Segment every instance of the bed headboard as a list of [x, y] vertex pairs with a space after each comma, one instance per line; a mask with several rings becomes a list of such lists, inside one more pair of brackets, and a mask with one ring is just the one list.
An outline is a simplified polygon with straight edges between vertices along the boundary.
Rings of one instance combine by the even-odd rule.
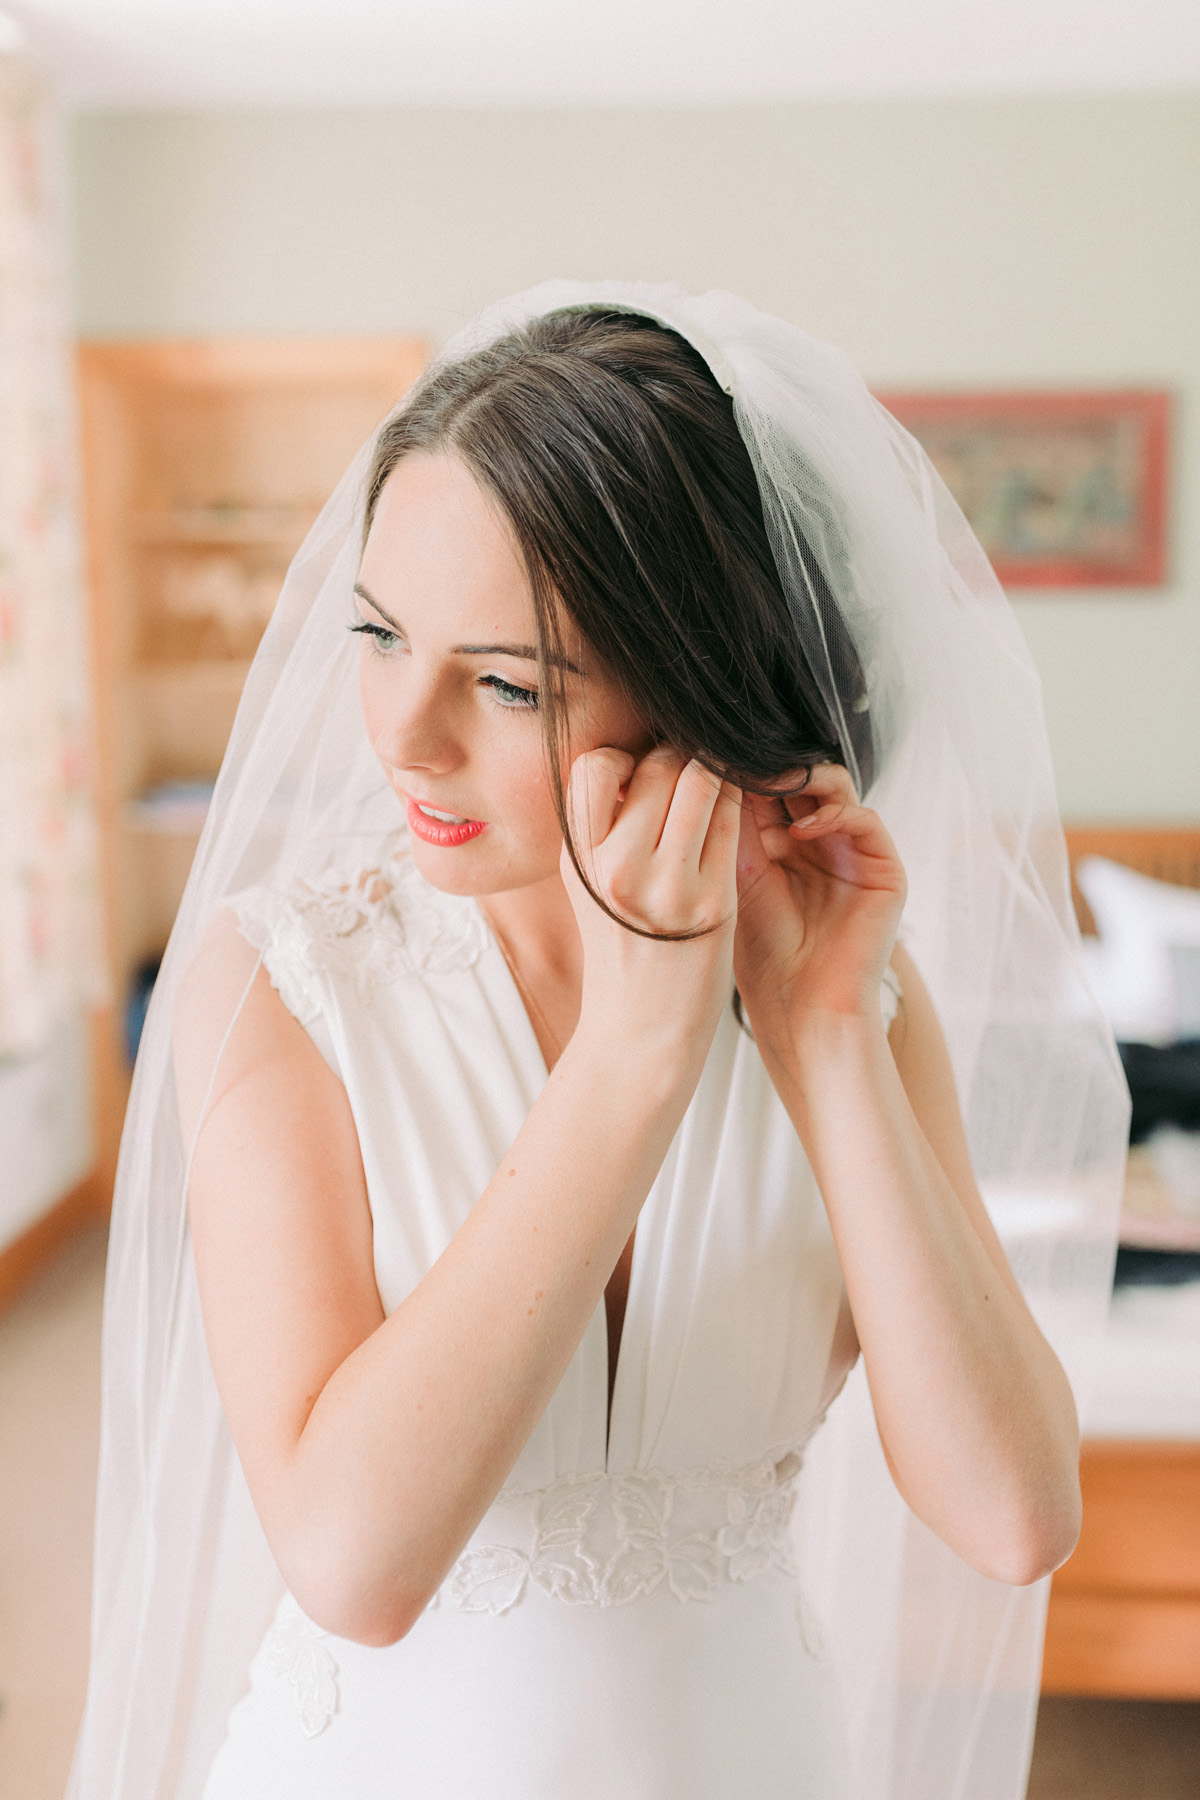
[[1063, 824], [1072, 874], [1072, 895], [1082, 933], [1094, 935], [1096, 928], [1090, 910], [1074, 879], [1075, 866], [1081, 857], [1092, 854], [1112, 860], [1153, 878], [1179, 886], [1200, 889], [1200, 826], [1115, 826]]

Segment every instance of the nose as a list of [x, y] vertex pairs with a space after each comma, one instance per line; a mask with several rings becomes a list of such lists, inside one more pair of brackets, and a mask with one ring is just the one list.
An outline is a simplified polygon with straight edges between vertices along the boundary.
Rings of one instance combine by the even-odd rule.
[[376, 755], [387, 767], [399, 773], [412, 769], [445, 774], [459, 768], [465, 759], [465, 749], [455, 729], [450, 695], [433, 671], [424, 677], [410, 662], [401, 681], [381, 679], [385, 671], [363, 671], [363, 701], [368, 734]]

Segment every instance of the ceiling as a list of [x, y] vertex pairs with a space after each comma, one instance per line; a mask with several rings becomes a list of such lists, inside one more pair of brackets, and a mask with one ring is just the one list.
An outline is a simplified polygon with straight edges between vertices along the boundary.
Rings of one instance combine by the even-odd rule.
[[258, 104], [686, 103], [860, 95], [1200, 87], [1200, 3], [1196, 0], [0, 0], [71, 104], [87, 107]]

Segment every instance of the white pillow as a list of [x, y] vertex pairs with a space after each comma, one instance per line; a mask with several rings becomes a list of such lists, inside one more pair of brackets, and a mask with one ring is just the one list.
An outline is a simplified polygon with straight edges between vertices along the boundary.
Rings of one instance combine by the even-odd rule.
[[1161, 1045], [1200, 1033], [1191, 951], [1200, 949], [1200, 892], [1154, 880], [1103, 857], [1082, 857], [1076, 868], [1076, 879], [1093, 913], [1100, 935], [1099, 945], [1088, 945], [1087, 969], [1094, 991], [1118, 1039]]
[[1179, 1037], [1200, 1038], [1200, 944], [1185, 944], [1173, 942], [1169, 947], [1176, 999]]

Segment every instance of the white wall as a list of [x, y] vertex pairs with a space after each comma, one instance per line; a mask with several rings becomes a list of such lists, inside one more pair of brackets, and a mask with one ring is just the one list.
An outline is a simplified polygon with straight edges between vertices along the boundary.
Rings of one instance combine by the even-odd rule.
[[80, 115], [72, 124], [78, 326], [85, 335], [418, 330], [440, 340], [486, 301], [555, 274], [677, 280], [691, 287], [726, 286], [842, 345], [877, 386], [1166, 384], [1178, 394], [1172, 586], [1154, 592], [1020, 599], [1019, 615], [1040, 668], [1064, 814], [1078, 820], [1200, 820], [1200, 505], [1193, 493], [1200, 458], [1193, 396], [1200, 392], [1200, 95], [871, 101], [715, 109], [246, 111]]

